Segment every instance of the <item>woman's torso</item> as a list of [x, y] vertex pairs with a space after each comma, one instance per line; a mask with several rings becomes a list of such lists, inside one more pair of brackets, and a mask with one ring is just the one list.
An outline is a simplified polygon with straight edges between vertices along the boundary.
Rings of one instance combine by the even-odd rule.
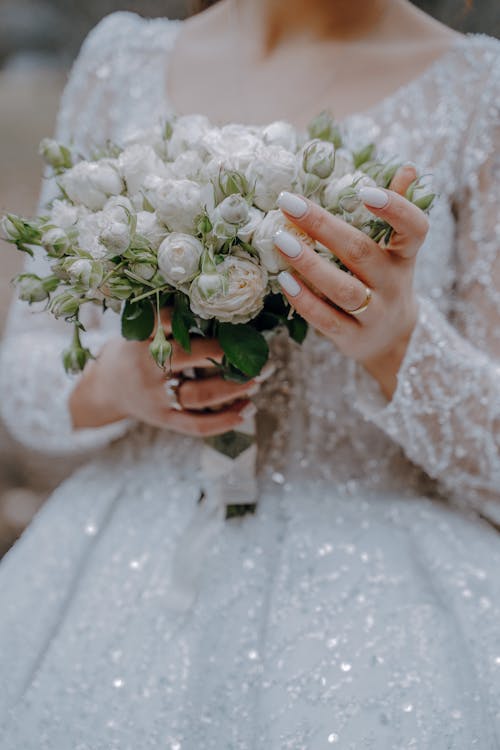
[[[257, 396], [258, 418], [259, 472], [262, 478], [278, 484], [300, 480], [331, 484], [341, 491], [378, 490], [433, 495], [439, 488], [425, 473], [408, 461], [399, 446], [368, 420], [356, 405], [361, 397], [364, 403], [382, 404], [377, 386], [361, 368], [338, 352], [332, 343], [311, 330], [301, 348], [289, 341], [285, 334], [277, 336], [271, 346], [278, 370]], [[444, 314], [451, 315], [454, 307], [453, 291], [457, 281], [455, 204], [461, 197], [463, 180], [468, 168], [463, 157], [485, 61], [494, 54], [495, 39], [480, 35], [457, 37], [449, 50], [417, 77], [363, 113], [351, 115], [340, 121], [347, 143], [354, 147], [375, 141], [382, 155], [416, 162], [422, 172], [431, 172], [439, 199], [432, 212], [430, 231], [417, 259], [416, 292], [431, 299]], [[82, 102], [77, 123], [62, 114], [63, 127], [85, 146], [108, 137], [118, 142], [138, 129], [150, 127], [174, 112], [167, 96], [168, 59], [183, 23], [166, 19], [144, 20], [133, 14], [114, 14], [114, 23], [109, 23], [110, 44], [116, 52], [110, 59], [105, 44], [96, 49], [90, 94], [88, 81], [73, 81], [74, 94], [81, 86]], [[174, 450], [172, 434], [141, 427], [129, 439], [138, 447]], [[101, 323], [111, 334], [118, 331], [118, 318], [108, 312]], [[194, 452], [198, 441], [190, 441]]]

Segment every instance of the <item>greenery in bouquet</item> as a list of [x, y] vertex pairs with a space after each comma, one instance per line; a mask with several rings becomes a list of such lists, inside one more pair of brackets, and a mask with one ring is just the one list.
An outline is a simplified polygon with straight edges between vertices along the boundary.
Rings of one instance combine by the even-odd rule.
[[[38, 246], [49, 260], [50, 273], [45, 276], [22, 272], [15, 280], [20, 299], [47, 307], [52, 314], [74, 324], [73, 341], [62, 357], [68, 372], [81, 372], [92, 353], [81, 343], [80, 309], [91, 302], [121, 315], [121, 335], [130, 340], [151, 340], [150, 351], [159, 366], [167, 370], [172, 348], [161, 327], [154, 325], [160, 306], [172, 306], [172, 336], [189, 352], [191, 335], [217, 337], [224, 353], [223, 363], [217, 365], [228, 379], [245, 380], [256, 376], [269, 358], [268, 338], [275, 329], [285, 326], [298, 343], [304, 339], [308, 326], [283, 296], [276, 276], [287, 267], [285, 259], [275, 250], [273, 236], [285, 226], [334, 263], [341, 261], [286, 220], [276, 203], [281, 190], [301, 193], [377, 240], [386, 243], [393, 229], [368, 211], [358, 196], [358, 187], [374, 185], [388, 187], [400, 162], [380, 159], [373, 143], [355, 151], [348, 149], [331, 115], [323, 112], [312, 122], [307, 133], [300, 133], [286, 122], [275, 122], [265, 127], [236, 125], [215, 127], [202, 115], [180, 117], [152, 128], [131, 134], [122, 145], [106, 144], [84, 159], [67, 146], [45, 138], [39, 149], [53, 172], [59, 192], [42, 215], [32, 220], [9, 214], [0, 221], [0, 235], [31, 255]], [[421, 176], [409, 188], [406, 197], [427, 212], [435, 197]]]

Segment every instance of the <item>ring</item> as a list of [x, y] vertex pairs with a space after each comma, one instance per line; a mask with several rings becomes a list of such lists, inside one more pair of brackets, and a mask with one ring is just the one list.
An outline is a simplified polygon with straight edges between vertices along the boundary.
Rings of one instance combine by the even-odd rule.
[[168, 401], [169, 408], [179, 411], [184, 410], [179, 400], [178, 393], [179, 388], [183, 381], [179, 378], [170, 378], [165, 381], [165, 389]]
[[357, 308], [354, 310], [345, 311], [351, 315], [356, 316], [366, 310], [372, 298], [372, 291], [369, 287], [365, 287], [366, 291], [366, 296], [364, 302]]

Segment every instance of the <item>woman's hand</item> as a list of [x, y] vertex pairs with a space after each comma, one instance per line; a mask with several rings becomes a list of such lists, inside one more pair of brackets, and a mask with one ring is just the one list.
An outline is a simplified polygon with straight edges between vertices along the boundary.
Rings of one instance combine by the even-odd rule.
[[[166, 378], [187, 368], [213, 366], [208, 357], [221, 362], [223, 353], [217, 341], [212, 339], [192, 338], [191, 353], [186, 353], [177, 342], [172, 341], [172, 370], [166, 373], [155, 363], [149, 351], [149, 342], [133, 342], [118, 338], [106, 343], [96, 359], [89, 362], [70, 397], [70, 408], [74, 428], [97, 427], [130, 417], [158, 427], [168, 428], [179, 433], [195, 436], [217, 435], [236, 428], [256, 410], [249, 398], [259, 389], [259, 383], [271, 374], [271, 368], [265, 368], [259, 377], [243, 384], [227, 381], [217, 375], [205, 378], [184, 380], [177, 391], [177, 397], [182, 408], [181, 412], [171, 407], [166, 389]], [[170, 316], [168, 310], [162, 310], [161, 322], [168, 337], [171, 332]], [[202, 413], [208, 407], [223, 407], [216, 411]]]
[[[372, 213], [388, 222], [395, 229], [387, 247], [378, 244], [361, 231], [313, 203], [297, 195], [281, 193], [279, 206], [288, 219], [335, 254], [354, 275], [350, 275], [300, 241], [292, 234], [282, 231], [275, 235], [276, 247], [297, 273], [282, 272], [279, 277], [282, 288], [293, 307], [315, 328], [333, 341], [342, 353], [360, 362], [378, 381], [385, 395], [390, 399], [396, 387], [398, 372], [417, 318], [417, 304], [413, 283], [416, 255], [428, 232], [429, 223], [425, 214], [402, 196], [416, 175], [413, 165], [406, 165], [398, 170], [388, 190], [376, 188], [361, 188], [359, 195]], [[355, 315], [349, 313], [363, 307], [368, 302], [367, 308]]]

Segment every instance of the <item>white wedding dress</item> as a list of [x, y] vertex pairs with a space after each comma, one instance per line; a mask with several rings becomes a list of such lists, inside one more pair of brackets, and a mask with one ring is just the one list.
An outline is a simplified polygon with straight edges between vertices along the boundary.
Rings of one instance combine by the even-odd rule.
[[[340, 122], [353, 145], [376, 139], [382, 152], [413, 160], [433, 174], [440, 198], [431, 215], [431, 230], [418, 258], [419, 317], [390, 404], [364, 370], [341, 355], [331, 343], [311, 330], [302, 349], [280, 334], [272, 344], [277, 371], [258, 394], [258, 512], [222, 523], [202, 561], [196, 558], [196, 533], [185, 551], [185, 565], [201, 566], [198, 595], [191, 607], [178, 606], [182, 574], [171, 569], [174, 549], [194, 517], [203, 534], [203, 503], [199, 503], [201, 441], [128, 421], [95, 430], [72, 431], [66, 401], [74, 382], [62, 370], [59, 356], [68, 339], [69, 327], [16, 302], [12, 309], [1, 360], [2, 413], [13, 434], [26, 445], [52, 454], [90, 452], [88, 462], [58, 488], [0, 564], [0, 750], [318, 750], [334, 747], [344, 750], [492, 750], [500, 747], [500, 446], [500, 42], [483, 34], [463, 36], [421, 75], [372, 108]], [[117, 140], [172, 113], [166, 94], [166, 62], [183, 22], [116, 13], [103, 20], [86, 39], [64, 91], [56, 135], [84, 152], [107, 137]], [[115, 313], [96, 314], [85, 338], [95, 350], [119, 329]]]

